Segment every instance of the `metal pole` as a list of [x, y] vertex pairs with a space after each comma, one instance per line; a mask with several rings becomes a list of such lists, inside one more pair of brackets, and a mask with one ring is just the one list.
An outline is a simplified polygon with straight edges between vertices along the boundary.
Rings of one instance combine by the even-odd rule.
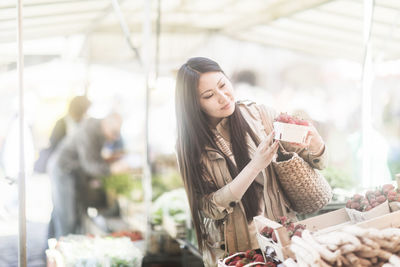
[[142, 43], [143, 66], [145, 77], [146, 98], [145, 111], [145, 120], [144, 124], [145, 130], [145, 151], [144, 174], [144, 178], [143, 182], [144, 186], [145, 200], [147, 213], [146, 232], [145, 238], [147, 246], [149, 244], [150, 238], [151, 227], [150, 222], [151, 222], [150, 213], [152, 197], [152, 187], [151, 182], [152, 178], [151, 176], [150, 161], [149, 132], [149, 116], [150, 94], [150, 86], [149, 82], [150, 76], [149, 74], [150, 70], [150, 56], [148, 47], [150, 46], [151, 38], [151, 0], [144, 0], [143, 36]]
[[161, 25], [161, 0], [158, 0], [157, 3], [157, 14], [156, 33], [156, 42], [155, 61], [155, 78], [157, 82], [157, 80], [159, 76], [159, 70], [160, 52], [159, 54], [160, 47], [160, 43]]
[[373, 21], [374, 0], [364, 0], [364, 25], [363, 38], [364, 54], [362, 70], [362, 184], [364, 188], [368, 188], [372, 186], [374, 177], [371, 176], [372, 156], [371, 146], [372, 140], [372, 98], [371, 94], [373, 79], [371, 45], [370, 41]]
[[25, 169], [24, 146], [24, 99], [23, 76], [24, 63], [23, 46], [23, 18], [22, 14], [23, 6], [22, 0], [18, 0], [17, 5], [17, 13], [18, 27], [17, 32], [18, 54], [17, 68], [18, 70], [19, 104], [19, 163], [18, 186], [19, 208], [19, 238], [18, 247], [19, 259], [18, 263], [20, 267], [27, 267], [26, 256], [26, 213], [25, 206], [26, 202], [25, 197]]
[[118, 19], [122, 30], [129, 47], [133, 50], [136, 55], [140, 65], [142, 65], [142, 60], [140, 56], [139, 52], [132, 42], [131, 39], [129, 28], [123, 15], [120, 8], [120, 3], [119, 5], [118, 0], [111, 0], [115, 13]]

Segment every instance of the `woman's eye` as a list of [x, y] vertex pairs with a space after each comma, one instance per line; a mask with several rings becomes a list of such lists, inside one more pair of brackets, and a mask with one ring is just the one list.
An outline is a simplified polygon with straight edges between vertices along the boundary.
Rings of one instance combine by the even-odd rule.
[[210, 95], [205, 95], [204, 98], [207, 99], [211, 98], [213, 95], [214, 94], [208, 94]]
[[220, 86], [221, 88], [225, 87], [226, 84], [224, 83]]

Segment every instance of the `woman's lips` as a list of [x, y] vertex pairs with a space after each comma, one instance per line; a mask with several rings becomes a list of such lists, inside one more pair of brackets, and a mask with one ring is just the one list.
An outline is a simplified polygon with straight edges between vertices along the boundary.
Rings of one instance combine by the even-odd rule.
[[221, 110], [226, 110], [230, 108], [231, 104], [230, 102], [221, 108], [223, 109]]

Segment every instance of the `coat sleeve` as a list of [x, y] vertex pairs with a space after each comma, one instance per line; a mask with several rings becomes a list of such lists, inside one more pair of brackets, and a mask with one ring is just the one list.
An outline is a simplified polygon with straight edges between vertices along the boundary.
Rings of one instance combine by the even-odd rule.
[[317, 155], [310, 153], [310, 151], [306, 149], [302, 148], [297, 148], [286, 142], [281, 142], [285, 149], [287, 151], [291, 152], [295, 152], [308, 163], [309, 163], [311, 167], [321, 170], [325, 168], [327, 163], [327, 148], [325, 144], [321, 152]]
[[[206, 195], [200, 196], [200, 207], [201, 211], [205, 217], [210, 218], [214, 220], [218, 220], [222, 219], [227, 215], [233, 212], [233, 208], [240, 200], [232, 194], [229, 183], [215, 191]], [[206, 170], [203, 174], [204, 181], [210, 181], [211, 176]]]
[[109, 175], [110, 171], [109, 164], [102, 158], [101, 153], [102, 145], [97, 142], [96, 143], [96, 139], [91, 137], [92, 135], [90, 129], [85, 131], [81, 131], [81, 133], [76, 140], [77, 149], [81, 167], [83, 168], [85, 172], [94, 177], [101, 177]]

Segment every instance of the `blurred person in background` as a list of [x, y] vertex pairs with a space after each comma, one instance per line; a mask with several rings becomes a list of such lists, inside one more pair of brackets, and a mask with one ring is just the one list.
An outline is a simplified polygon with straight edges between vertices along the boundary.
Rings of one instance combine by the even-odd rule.
[[[295, 214], [279, 183], [271, 163], [278, 149], [278, 142], [273, 140], [273, 131], [266, 133], [261, 118], [261, 108], [266, 111], [268, 123], [272, 123], [277, 114], [273, 110], [251, 102], [235, 102], [232, 84], [218, 64], [209, 58], [191, 58], [180, 69], [177, 76], [176, 93], [176, 110], [178, 134], [177, 147], [178, 163], [188, 197], [199, 247], [202, 253], [205, 266], [217, 266], [217, 260], [229, 254], [259, 247], [256, 237], [256, 231], [253, 221], [253, 216], [262, 215], [275, 221], [281, 216], [295, 218]], [[288, 151], [295, 151], [314, 168], [321, 169], [325, 166], [326, 147], [316, 128], [311, 125], [304, 148], [293, 144], [284, 145]]]
[[58, 120], [57, 121], [51, 133], [48, 147], [40, 151], [39, 158], [35, 163], [34, 168], [35, 172], [42, 173], [46, 173], [47, 164], [50, 157], [60, 143], [64, 138], [66, 136], [72, 135], [73, 132], [77, 129], [79, 124], [85, 116], [89, 107], [90, 107], [91, 103], [86, 96], [76, 96], [70, 101], [67, 114]]
[[112, 174], [125, 173], [130, 171], [130, 167], [124, 161], [116, 160], [106, 160], [102, 155], [102, 150], [106, 143], [111, 143], [119, 139], [122, 122], [122, 118], [119, 114], [113, 113], [102, 119], [89, 118], [85, 120], [76, 131], [62, 142], [49, 163], [49, 172], [51, 177], [52, 189], [53, 210], [49, 228], [49, 237], [54, 237], [58, 238], [68, 234], [73, 234], [84, 233], [82, 222], [83, 216], [86, 212], [88, 205], [88, 191], [91, 184], [95, 181], [99, 182], [101, 178]]

